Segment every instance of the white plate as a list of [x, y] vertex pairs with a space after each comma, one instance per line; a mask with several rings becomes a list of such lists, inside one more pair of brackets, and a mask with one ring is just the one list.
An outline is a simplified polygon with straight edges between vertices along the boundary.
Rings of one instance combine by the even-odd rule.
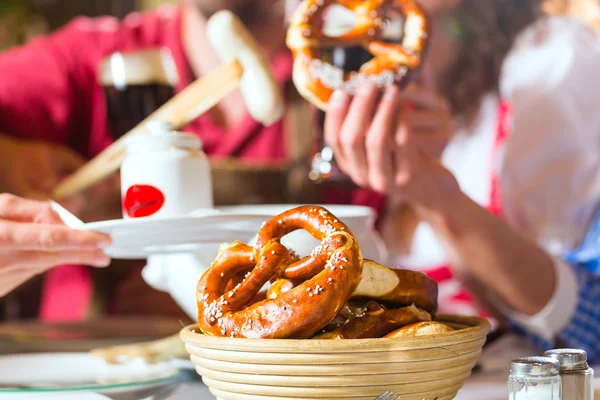
[[[215, 210], [199, 210], [188, 216], [158, 219], [150, 218], [111, 220], [86, 224], [83, 229], [106, 233], [112, 237], [113, 245], [105, 251], [111, 257], [121, 259], [144, 259], [151, 255], [216, 252], [221, 243], [230, 243], [236, 240], [249, 241], [256, 235], [263, 222], [298, 205], [251, 205], [249, 206], [238, 206], [222, 207]], [[369, 207], [335, 205], [326, 207], [353, 229], [353, 222], [375, 218], [375, 211]]]
[[[267, 205], [253, 205], [233, 206], [221, 207], [218, 210], [224, 213], [239, 214], [254, 216], [273, 217], [290, 209], [301, 205], [269, 204]], [[347, 223], [357, 218], [363, 218], [367, 217], [371, 218], [375, 218], [376, 212], [374, 209], [366, 206], [342, 205], [324, 205], [329, 211]]]
[[109, 365], [102, 360], [93, 357], [86, 353], [50, 353], [46, 354], [29, 354], [0, 356], [0, 396], [5, 396], [9, 393], [17, 394], [86, 391], [90, 391], [106, 395], [148, 392], [170, 386], [175, 384], [179, 373], [178, 369], [172, 363], [163, 363], [152, 365], [147, 364], [141, 360], [133, 360], [129, 363], [121, 365]]
[[143, 259], [155, 254], [186, 253], [202, 252], [208, 249], [215, 249], [222, 243], [230, 243], [236, 240], [246, 240], [258, 231], [265, 220], [263, 216], [234, 213], [224, 213], [215, 215], [196, 215], [173, 218], [155, 219], [127, 219], [107, 221], [86, 224], [83, 229], [105, 233], [111, 236], [113, 243], [105, 252], [113, 258], [130, 259]]

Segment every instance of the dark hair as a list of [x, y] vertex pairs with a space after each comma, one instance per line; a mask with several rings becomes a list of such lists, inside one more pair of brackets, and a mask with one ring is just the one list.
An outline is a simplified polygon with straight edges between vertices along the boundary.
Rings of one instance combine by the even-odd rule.
[[482, 97], [486, 94], [498, 90], [499, 80], [502, 64], [518, 35], [539, 16], [541, 0], [462, 0], [461, 4], [453, 15], [462, 32], [457, 61], [454, 65], [442, 79], [442, 90], [450, 102], [453, 113], [467, 117], [473, 116], [477, 111]]

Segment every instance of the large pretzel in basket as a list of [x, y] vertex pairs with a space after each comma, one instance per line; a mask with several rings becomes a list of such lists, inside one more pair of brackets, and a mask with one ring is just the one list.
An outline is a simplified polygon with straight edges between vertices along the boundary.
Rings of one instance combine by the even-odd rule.
[[[288, 32], [287, 45], [292, 51], [294, 56], [293, 81], [302, 96], [322, 110], [326, 110], [329, 99], [335, 89], [343, 89], [351, 93], [367, 80], [382, 88], [395, 84], [402, 85], [408, 82], [412, 72], [420, 68], [428, 43], [428, 20], [414, 0], [304, 0], [293, 15]], [[348, 73], [322, 60], [323, 49], [337, 47], [362, 45], [375, 57], [361, 66], [360, 71]], [[334, 4], [338, 4], [354, 12], [356, 19], [356, 26], [340, 36], [327, 36], [323, 31], [323, 16], [328, 7]], [[403, 33], [400, 43], [389, 43], [382, 40], [387, 18], [394, 12], [399, 13], [404, 17]]]
[[[363, 261], [360, 248], [355, 238], [346, 226], [325, 209], [317, 206], [304, 206], [287, 211], [267, 222], [260, 230], [257, 243], [254, 248], [239, 242], [221, 249], [217, 258], [200, 279], [197, 289], [198, 314], [199, 328], [207, 335], [252, 338], [310, 338], [334, 319], [361, 281]], [[309, 261], [315, 276], [274, 299], [268, 299], [248, 305], [265, 283], [281, 274], [286, 267], [294, 264], [291, 254], [280, 242], [280, 238], [298, 229], [304, 229], [321, 242], [308, 258], [297, 262], [303, 265]], [[226, 292], [229, 282], [245, 270], [250, 272], [232, 289]]]
[[[387, 268], [371, 260], [363, 259], [363, 274], [360, 282], [352, 297], [356, 299], [369, 299], [381, 301], [396, 305], [405, 306], [413, 305], [432, 314], [437, 313], [438, 287], [437, 283], [422, 272]], [[284, 279], [279, 279], [272, 284], [267, 293], [267, 298], [275, 298], [297, 286], [303, 281], [315, 275], [318, 271], [313, 270], [314, 263], [308, 258], [286, 267], [281, 275]]]

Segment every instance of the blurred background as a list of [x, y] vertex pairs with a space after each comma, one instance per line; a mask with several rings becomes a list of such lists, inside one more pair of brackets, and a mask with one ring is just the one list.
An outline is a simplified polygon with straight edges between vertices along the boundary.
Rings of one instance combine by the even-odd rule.
[[89, 16], [112, 15], [121, 18], [131, 11], [148, 9], [164, 3], [174, 2], [177, 0], [0, 0], [0, 52], [7, 49], [26, 42], [36, 35], [50, 32], [60, 27], [76, 16], [85, 15]]

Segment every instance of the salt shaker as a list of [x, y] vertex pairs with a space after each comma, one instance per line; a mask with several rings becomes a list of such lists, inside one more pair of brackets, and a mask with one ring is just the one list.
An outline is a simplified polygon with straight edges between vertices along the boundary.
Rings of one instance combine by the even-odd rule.
[[561, 400], [561, 378], [559, 374], [560, 367], [558, 361], [552, 358], [546, 357], [530, 357], [511, 361], [508, 388], [509, 400]]
[[585, 351], [574, 349], [554, 349], [543, 354], [547, 357], [550, 357], [557, 360], [560, 365], [560, 373], [562, 381], [562, 400], [593, 400], [594, 396], [594, 387], [593, 383], [594, 377], [594, 371], [589, 366], [587, 362], [587, 355]]
[[202, 142], [197, 136], [173, 131], [169, 125], [155, 120], [147, 126], [149, 133], [131, 136], [124, 141], [128, 153], [121, 167], [122, 204], [124, 218], [166, 218], [182, 216], [197, 210], [213, 208], [211, 170], [208, 158], [202, 150]]

